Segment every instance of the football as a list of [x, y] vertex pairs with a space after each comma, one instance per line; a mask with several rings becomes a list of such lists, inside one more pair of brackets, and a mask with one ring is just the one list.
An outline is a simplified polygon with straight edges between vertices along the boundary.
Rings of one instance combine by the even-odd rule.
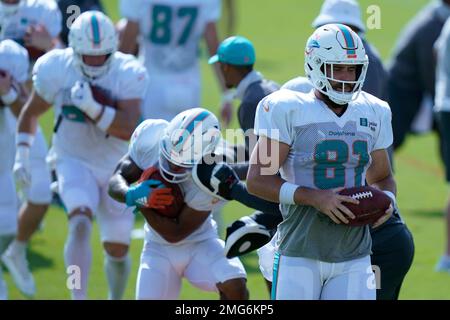
[[338, 194], [346, 195], [358, 200], [359, 200], [359, 206], [351, 203], [343, 202], [343, 204], [357, 217], [354, 219], [350, 219], [348, 225], [353, 226], [362, 226], [368, 224], [372, 224], [378, 220], [385, 212], [389, 207], [391, 203], [390, 197], [380, 190], [370, 186], [363, 186], [359, 187], [355, 187], [341, 190]]
[[46, 51], [42, 50], [32, 46], [25, 46], [26, 49], [28, 53], [29, 57], [32, 61], [35, 61], [40, 57], [46, 53]]
[[102, 105], [110, 106], [115, 108], [116, 101], [113, 98], [111, 93], [107, 90], [98, 86], [97, 86], [90, 84], [90, 86], [94, 100]]
[[149, 210], [156, 212], [161, 215], [170, 218], [177, 218], [181, 212], [183, 208], [184, 204], [184, 197], [181, 188], [176, 184], [171, 183], [165, 180], [161, 175], [159, 169], [155, 167], [151, 167], [143, 172], [139, 180], [139, 182], [152, 179], [157, 180], [163, 182], [166, 187], [171, 189], [174, 197], [174, 202], [170, 206], [166, 206], [165, 209], [151, 209], [143, 207], [139, 209], [143, 215], [150, 214]]

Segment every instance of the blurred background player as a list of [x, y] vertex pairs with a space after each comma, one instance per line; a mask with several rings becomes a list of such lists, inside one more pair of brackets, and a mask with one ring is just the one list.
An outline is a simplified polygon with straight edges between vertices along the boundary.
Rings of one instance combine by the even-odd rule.
[[[0, 43], [0, 147], [2, 151], [0, 161], [0, 256], [5, 252], [9, 245], [13, 240], [17, 231], [17, 200], [12, 170], [13, 169], [15, 149], [15, 135], [16, 129], [15, 122], [10, 121], [9, 111], [17, 116], [27, 97], [26, 92], [25, 84], [28, 78], [28, 74], [29, 64], [27, 51], [21, 46], [12, 40], [2, 40]], [[7, 300], [7, 287], [2, 276], [2, 269], [0, 264], [0, 300]]]
[[[126, 153], [129, 139], [140, 117], [140, 107], [147, 83], [147, 74], [144, 67], [133, 57], [116, 51], [118, 43], [117, 35], [112, 21], [102, 13], [97, 11], [87, 11], [79, 16], [72, 25], [69, 34], [69, 48], [52, 51], [39, 59], [34, 67], [33, 76], [34, 90], [19, 119], [18, 147], [16, 165], [20, 165], [23, 171], [29, 172], [28, 150], [33, 143], [38, 118], [53, 105], [55, 109], [56, 122], [52, 148], [55, 156], [55, 163], [58, 180], [58, 192], [67, 210], [69, 219], [68, 225], [69, 229], [64, 251], [64, 255], [66, 267], [77, 266], [80, 272], [80, 287], [71, 289], [72, 299], [85, 299], [91, 260], [90, 237], [94, 213], [98, 222], [105, 255], [105, 270], [108, 282], [110, 299], [120, 299], [125, 289], [130, 269], [130, 261], [128, 250], [134, 218], [123, 205], [110, 198], [107, 193], [107, 184], [117, 162]], [[95, 93], [102, 90], [110, 102], [96, 101]]]
[[[244, 133], [245, 143], [245, 154], [242, 154], [240, 148], [236, 148], [236, 160], [238, 163], [232, 166], [242, 180], [246, 180], [249, 156], [256, 141], [256, 137], [253, 133], [254, 120], [257, 106], [262, 99], [269, 94], [279, 89], [279, 85], [272, 81], [264, 78], [262, 74], [254, 69], [254, 65], [256, 61], [256, 54], [253, 44], [247, 38], [240, 36], [232, 36], [221, 42], [217, 50], [217, 54], [211, 57], [208, 62], [218, 64], [224, 78], [227, 89], [236, 89], [234, 98], [239, 100], [240, 104], [237, 111], [239, 124]], [[245, 251], [251, 251], [260, 246], [261, 232], [261, 228], [255, 225], [252, 220], [258, 223], [266, 226], [270, 225], [269, 230], [276, 227], [280, 220], [281, 215], [263, 214], [256, 212], [254, 214], [229, 226], [227, 229], [226, 239], [232, 232], [234, 237], [239, 237], [239, 243], [250, 241], [251, 245], [247, 247]], [[234, 256], [238, 254], [240, 245], [227, 241], [225, 251], [226, 255]], [[237, 226], [241, 226], [246, 223], [250, 229], [256, 227], [255, 233], [249, 233], [242, 238], [238, 235]], [[216, 213], [214, 216], [217, 222], [220, 215]], [[250, 231], [247, 227], [246, 231]]]
[[249, 148], [249, 139], [254, 141], [252, 132], [257, 104], [267, 95], [279, 89], [279, 85], [270, 80], [264, 78], [262, 74], [254, 69], [254, 65], [256, 58], [254, 46], [249, 40], [241, 36], [232, 36], [220, 43], [216, 54], [209, 59], [208, 63], [213, 64], [217, 63], [224, 78], [227, 89], [236, 89], [234, 97], [241, 102], [237, 111], [239, 123], [245, 134], [246, 142], [246, 155], [244, 160], [249, 158], [248, 153], [252, 151]]
[[[142, 110], [144, 119], [164, 119], [169, 121], [176, 115], [187, 108], [195, 107], [200, 105], [201, 91], [201, 78], [198, 53], [200, 40], [204, 38], [210, 55], [214, 55], [218, 45], [218, 39], [216, 25], [221, 13], [221, 0], [216, 0], [121, 0], [120, 5], [121, 16], [127, 20], [122, 33], [122, 41], [120, 45], [120, 51], [127, 53], [136, 53], [138, 35], [143, 35], [139, 44], [139, 54], [144, 56], [143, 60], [150, 76], [149, 86]], [[228, 125], [231, 107], [230, 98], [223, 104], [226, 111], [224, 119]], [[226, 91], [219, 69], [216, 66], [215, 70], [222, 90]]]
[[229, 37], [230, 36], [235, 33], [236, 27], [237, 15], [236, 0], [225, 0], [223, 1], [224, 5], [224, 16], [226, 23], [225, 25], [226, 33]]
[[78, 15], [86, 11], [92, 11], [92, 10], [104, 12], [103, 6], [101, 0], [58, 0], [58, 6], [60, 10], [62, 17], [62, 30], [60, 36], [61, 40], [66, 48], [68, 45], [68, 36], [70, 28], [70, 22], [73, 22]]
[[[28, 296], [33, 296], [35, 292], [35, 284], [26, 259], [26, 249], [28, 241], [39, 226], [47, 210], [52, 198], [50, 187], [51, 180], [49, 170], [46, 163], [46, 158], [48, 149], [46, 141], [40, 128], [38, 128], [35, 142], [30, 151], [31, 167], [31, 176], [26, 178], [21, 171], [14, 168], [16, 182], [19, 188], [20, 195], [19, 200], [23, 203], [20, 207], [18, 231], [15, 239], [11, 244], [7, 252], [2, 256], [2, 260], [9, 270], [17, 286], [22, 293]], [[60, 45], [59, 34], [61, 30], [61, 16], [55, 1], [33, 0], [1, 0], [0, 5], [0, 39], [12, 39], [25, 46], [28, 51], [31, 64], [41, 55]], [[12, 114], [7, 112], [7, 115], [15, 127], [16, 119]], [[27, 81], [28, 90], [27, 95], [31, 87], [31, 82]]]
[[[392, 110], [392, 121], [394, 136], [393, 146], [395, 150], [402, 145], [408, 132], [413, 131], [413, 122], [425, 122], [422, 131], [429, 130], [432, 123], [432, 108], [435, 92], [435, 61], [433, 51], [434, 44], [439, 35], [446, 20], [450, 15], [450, 0], [432, 1], [413, 18], [398, 37], [393, 56], [388, 66], [388, 76], [387, 89], [388, 101]], [[421, 117], [421, 121], [416, 119]]]
[[[436, 86], [435, 105], [436, 119], [441, 133], [443, 157], [443, 160], [446, 172], [446, 179], [447, 183], [450, 182], [450, 60], [450, 19], [448, 19], [444, 26], [435, 46], [437, 54], [436, 79]], [[446, 236], [445, 251], [436, 266], [436, 270], [450, 272], [450, 200], [447, 200], [447, 205], [445, 209], [446, 225]]]
[[53, 0], [0, 0], [0, 39], [12, 39], [25, 47], [29, 52], [30, 59], [35, 60], [41, 55], [60, 45], [59, 35], [61, 31], [62, 19], [61, 14], [55, 1]]
[[[169, 123], [163, 120], [149, 119], [140, 124], [133, 134], [128, 153], [119, 163], [115, 175], [111, 178], [109, 190], [111, 196], [119, 201], [138, 208], [145, 207], [145, 238], [136, 286], [136, 299], [178, 299], [181, 287], [181, 281], [183, 277], [196, 287], [206, 291], [219, 292], [221, 299], [248, 299], [245, 269], [238, 258], [227, 259], [224, 254], [224, 242], [219, 239], [215, 223], [211, 216], [212, 209], [224, 203], [198, 188], [192, 179], [191, 168], [205, 155], [215, 151], [221, 138], [219, 122], [211, 112], [201, 108], [193, 108], [180, 113]], [[157, 168], [165, 181], [178, 184], [183, 192], [185, 204], [177, 218], [169, 218], [151, 210], [168, 204], [163, 201], [164, 183], [157, 180], [147, 180], [137, 183], [143, 172]]]

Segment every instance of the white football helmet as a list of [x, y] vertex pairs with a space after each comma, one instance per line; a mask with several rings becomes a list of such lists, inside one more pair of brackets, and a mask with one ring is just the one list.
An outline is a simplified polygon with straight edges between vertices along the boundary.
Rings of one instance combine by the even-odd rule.
[[167, 127], [160, 141], [160, 151], [159, 164], [161, 175], [168, 181], [174, 183], [179, 183], [188, 179], [195, 164], [200, 161], [204, 155], [213, 153], [221, 137], [219, 121], [214, 114], [207, 110], [202, 108], [194, 108], [182, 112], [172, 119]]
[[5, 2], [0, 0], [0, 17], [7, 17], [15, 14], [19, 9], [23, 2], [23, 0], [19, 0], [15, 2], [17, 3], [5, 3]]
[[[327, 24], [317, 29], [310, 37], [307, 42], [305, 50], [305, 73], [315, 88], [327, 96], [334, 102], [338, 104], [343, 105], [357, 98], [360, 92], [364, 82], [368, 65], [368, 59], [362, 42], [359, 36], [347, 26], [342, 24]], [[333, 65], [337, 64], [346, 65], [355, 65], [358, 67], [355, 81], [344, 81], [334, 78], [333, 73]], [[330, 82], [331, 81], [342, 84], [341, 90], [334, 90]], [[350, 84], [354, 86], [351, 92], [345, 92], [345, 84]], [[327, 74], [327, 65], [331, 71], [331, 74]]]
[[[78, 64], [85, 75], [90, 78], [98, 78], [107, 72], [114, 54], [117, 50], [118, 44], [118, 36], [114, 25], [110, 18], [100, 11], [86, 11], [75, 20], [70, 28], [68, 39], [69, 45], [73, 50]], [[104, 64], [100, 66], [90, 66], [83, 62], [83, 55], [107, 55], [108, 57]]]

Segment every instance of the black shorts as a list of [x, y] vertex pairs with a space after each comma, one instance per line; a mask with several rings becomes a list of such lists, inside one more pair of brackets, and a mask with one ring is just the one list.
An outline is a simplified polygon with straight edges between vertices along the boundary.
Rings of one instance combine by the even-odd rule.
[[435, 117], [440, 134], [441, 140], [441, 146], [442, 158], [445, 166], [446, 172], [446, 181], [450, 183], [450, 112], [446, 111], [441, 111], [436, 113], [435, 112]]
[[377, 291], [377, 300], [394, 300], [398, 299], [401, 286], [405, 276], [409, 270], [413, 260], [414, 254], [414, 244], [412, 235], [406, 225], [397, 220], [399, 218], [393, 217], [391, 221], [386, 223], [387, 225], [378, 230], [372, 232], [372, 251], [371, 260], [372, 264], [379, 267], [381, 279], [380, 283], [381, 287]]

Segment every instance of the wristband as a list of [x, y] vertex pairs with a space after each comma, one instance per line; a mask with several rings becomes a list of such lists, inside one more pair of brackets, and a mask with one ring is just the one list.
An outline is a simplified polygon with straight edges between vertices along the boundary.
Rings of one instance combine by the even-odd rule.
[[383, 191], [392, 201], [393, 205], [397, 204], [396, 203], [396, 197], [392, 192], [387, 190], [383, 190]]
[[116, 114], [116, 110], [114, 108], [107, 106], [105, 106], [104, 109], [103, 113], [102, 113], [100, 118], [96, 124], [98, 128], [102, 129], [101, 130], [106, 132], [111, 125], [114, 119]]
[[283, 183], [283, 184], [280, 189], [279, 196], [279, 202], [282, 204], [295, 204], [294, 198], [295, 192], [299, 186], [288, 182]]
[[26, 146], [31, 147], [34, 141], [35, 137], [35, 136], [29, 133], [23, 132], [19, 132], [16, 137], [16, 145], [19, 146]]
[[7, 94], [1, 96], [1, 99], [5, 105], [9, 105], [13, 103], [17, 100], [18, 96], [18, 94], [16, 90], [12, 87], [11, 87]]
[[232, 90], [226, 90], [222, 95], [222, 103], [231, 103], [235, 97], [235, 92]]

